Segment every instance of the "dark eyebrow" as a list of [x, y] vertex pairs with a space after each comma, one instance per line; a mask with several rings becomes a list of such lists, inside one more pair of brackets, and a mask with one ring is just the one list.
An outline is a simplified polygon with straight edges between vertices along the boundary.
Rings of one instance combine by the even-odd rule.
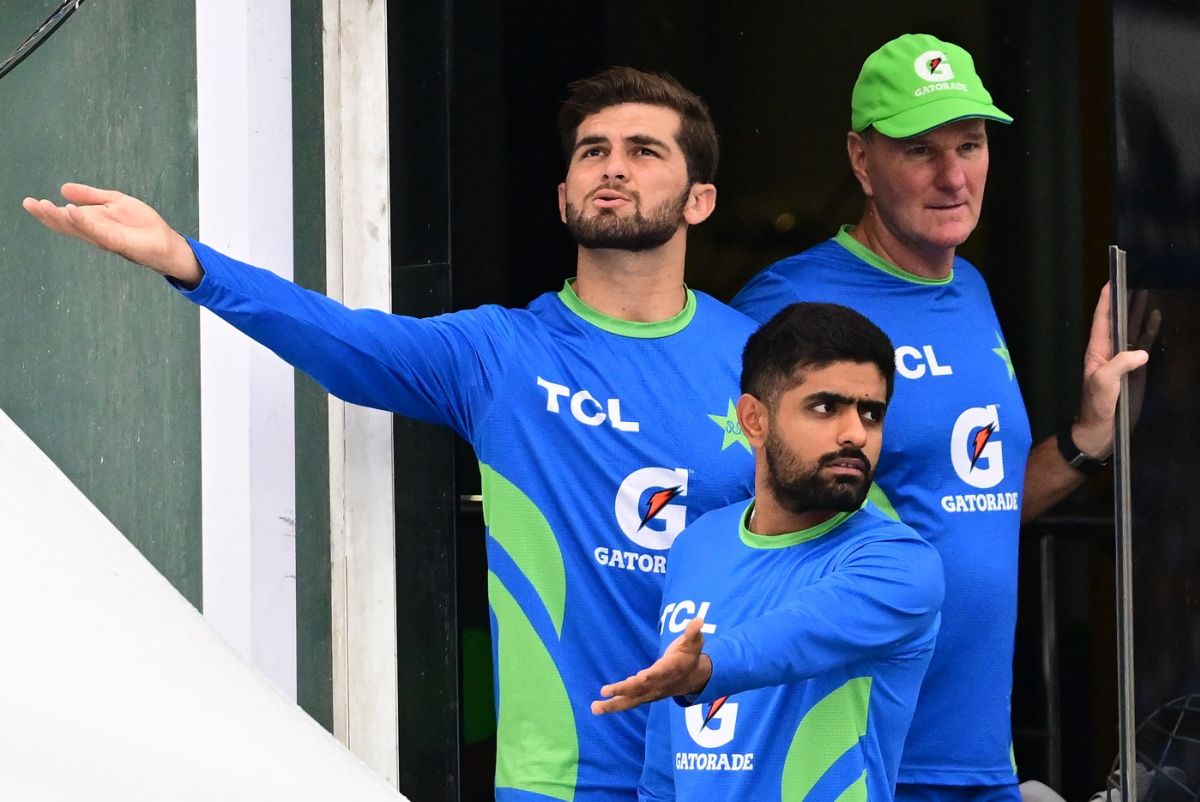
[[647, 145], [654, 146], [669, 151], [670, 147], [668, 144], [652, 136], [641, 134], [636, 134], [628, 137], [628, 141], [640, 146]]
[[832, 392], [817, 392], [808, 396], [806, 401], [810, 403], [825, 403], [842, 406], [849, 405], [855, 406], [862, 410], [875, 413], [881, 417], [884, 415], [887, 406], [884, 402], [851, 397]]
[[[638, 146], [654, 146], [666, 151], [670, 151], [670, 147], [667, 143], [652, 136], [643, 134], [633, 134], [626, 138], [628, 142]], [[600, 135], [589, 135], [579, 139], [575, 146], [575, 151], [596, 145], [609, 145], [610, 141], [608, 137]]]
[[607, 137], [598, 135], [592, 135], [583, 137], [577, 141], [574, 150], [577, 151], [583, 148], [603, 144], [609, 144], [609, 140]]

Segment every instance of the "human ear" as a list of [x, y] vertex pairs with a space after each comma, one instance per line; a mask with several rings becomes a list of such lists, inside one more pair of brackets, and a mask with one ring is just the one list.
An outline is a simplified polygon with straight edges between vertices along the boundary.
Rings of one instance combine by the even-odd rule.
[[867, 166], [867, 143], [862, 135], [851, 130], [847, 135], [847, 151], [850, 164], [853, 174], [858, 181], [864, 193], [868, 197], [873, 196], [869, 173]]
[[755, 397], [747, 393], [740, 396], [736, 405], [738, 421], [744, 435], [753, 448], [760, 448], [765, 441], [766, 432], [769, 424], [769, 414], [765, 404]]
[[716, 188], [714, 184], [700, 183], [692, 184], [683, 214], [684, 220], [690, 225], [696, 225], [707, 219], [715, 211], [716, 197]]

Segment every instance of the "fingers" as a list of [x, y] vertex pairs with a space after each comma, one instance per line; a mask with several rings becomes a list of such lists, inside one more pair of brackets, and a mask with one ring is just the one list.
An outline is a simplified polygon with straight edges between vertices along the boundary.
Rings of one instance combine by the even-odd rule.
[[603, 697], [610, 697], [620, 695], [629, 695], [637, 692], [640, 687], [644, 687], [647, 681], [646, 675], [646, 669], [636, 675], [628, 677], [624, 680], [606, 685], [602, 687], [600, 692]]
[[31, 198], [26, 197], [22, 202], [23, 208], [46, 227], [58, 233], [75, 236], [69, 218], [65, 209], [57, 206], [50, 201]]
[[642, 704], [653, 700], [649, 699], [641, 700], [640, 701], [631, 697], [618, 696], [605, 700], [596, 700], [591, 703], [591, 712], [595, 715], [601, 715], [626, 711], [634, 708]]
[[655, 673], [650, 669], [645, 669], [622, 681], [603, 686], [600, 695], [610, 698], [592, 701], [591, 708], [593, 714], [599, 715], [627, 710], [664, 697], [656, 690], [657, 686], [652, 681]]
[[1112, 352], [1111, 333], [1111, 283], [1106, 283], [1100, 293], [1093, 315], [1087, 348], [1089, 353], [1108, 355]]
[[125, 196], [121, 193], [113, 190], [106, 190], [79, 183], [65, 183], [60, 190], [63, 197], [71, 203], [83, 205], [94, 205], [114, 202]]
[[697, 651], [702, 647], [704, 638], [703, 639], [702, 629], [704, 622], [702, 618], [697, 617], [690, 620], [687, 624], [683, 633], [680, 637], [681, 645], [686, 645], [694, 648], [689, 648], [689, 651], [693, 650]]
[[1117, 354], [1104, 366], [1097, 371], [1104, 371], [1112, 381], [1117, 381], [1123, 376], [1145, 365], [1149, 359], [1149, 353], [1144, 350], [1138, 349], [1136, 350], [1123, 351]]

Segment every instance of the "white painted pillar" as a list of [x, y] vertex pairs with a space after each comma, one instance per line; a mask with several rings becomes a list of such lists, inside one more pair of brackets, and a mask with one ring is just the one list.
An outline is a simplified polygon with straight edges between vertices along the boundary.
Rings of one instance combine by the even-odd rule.
[[[296, 697], [295, 468], [293, 371], [285, 363], [211, 314], [201, 310], [202, 554], [204, 616], [239, 653], [260, 669], [291, 699]], [[223, 252], [291, 278], [293, 247], [290, 0], [202, 0], [196, 3], [200, 239]]]
[[[333, 628], [333, 696], [334, 734], [364, 761], [395, 786], [398, 775], [398, 717], [392, 420], [386, 413], [329, 400], [331, 541]], [[391, 309], [390, 206], [388, 128], [387, 4], [365, 0], [325, 0], [323, 7], [326, 170], [327, 292], [352, 307]]]

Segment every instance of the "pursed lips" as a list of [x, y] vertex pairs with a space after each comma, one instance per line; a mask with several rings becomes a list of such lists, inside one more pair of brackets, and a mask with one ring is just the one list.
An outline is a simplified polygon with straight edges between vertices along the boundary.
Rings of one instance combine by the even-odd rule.
[[595, 190], [590, 194], [588, 199], [602, 206], [612, 206], [624, 202], [632, 202], [633, 198], [631, 196], [608, 187], [602, 187]]

